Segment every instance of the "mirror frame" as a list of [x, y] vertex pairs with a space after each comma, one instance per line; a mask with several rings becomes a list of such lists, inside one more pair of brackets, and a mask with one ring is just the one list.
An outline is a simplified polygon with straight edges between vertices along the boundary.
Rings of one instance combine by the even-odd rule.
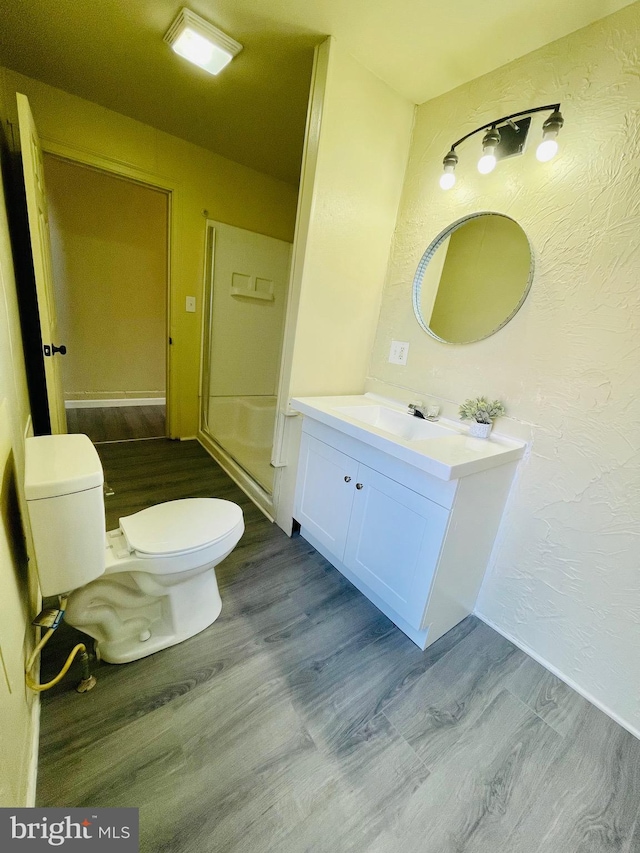
[[[510, 322], [520, 309], [529, 293], [533, 282], [535, 267], [534, 249], [527, 234], [519, 223], [508, 215], [494, 211], [480, 211], [463, 217], [449, 225], [434, 238], [422, 256], [415, 273], [412, 288], [412, 300], [414, 315], [422, 329], [438, 342], [454, 346], [459, 346], [478, 342], [486, 339], [494, 334]], [[487, 334], [479, 338], [470, 341], [458, 342], [447, 341], [434, 333], [425, 322], [420, 309], [420, 292], [426, 268], [440, 246], [456, 231], [466, 223], [472, 220], [484, 216], [498, 216], [508, 219], [516, 224], [521, 230], [529, 246], [530, 258], [529, 275], [521, 298], [509, 316]]]

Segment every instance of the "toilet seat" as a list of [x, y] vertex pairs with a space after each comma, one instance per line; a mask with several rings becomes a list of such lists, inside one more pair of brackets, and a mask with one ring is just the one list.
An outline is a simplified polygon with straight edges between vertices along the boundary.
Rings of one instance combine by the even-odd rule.
[[143, 559], [169, 558], [194, 553], [209, 548], [237, 531], [241, 534], [243, 527], [243, 514], [239, 506], [226, 500], [211, 498], [190, 498], [161, 503], [120, 519], [119, 524], [130, 552]]

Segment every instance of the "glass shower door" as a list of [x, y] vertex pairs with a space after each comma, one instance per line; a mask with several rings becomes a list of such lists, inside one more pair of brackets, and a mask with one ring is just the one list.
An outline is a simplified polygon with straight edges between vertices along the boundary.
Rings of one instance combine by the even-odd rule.
[[209, 222], [207, 230], [207, 321], [205, 325], [203, 403], [203, 428], [210, 437], [268, 493], [273, 491], [273, 470], [270, 466], [276, 410], [276, 396], [279, 372], [291, 251], [290, 243], [221, 223]]

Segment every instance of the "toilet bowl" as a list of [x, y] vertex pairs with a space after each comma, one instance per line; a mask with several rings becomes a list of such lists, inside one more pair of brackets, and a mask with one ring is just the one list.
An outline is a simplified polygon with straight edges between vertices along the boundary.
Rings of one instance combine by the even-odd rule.
[[244, 532], [242, 509], [230, 501], [212, 498], [192, 498], [161, 503], [119, 520], [119, 528], [105, 534], [102, 465], [89, 438], [80, 434], [29, 438], [26, 445], [25, 490], [43, 596], [70, 593], [64, 619], [96, 639], [96, 654], [109, 663], [128, 663], [190, 638], [212, 624], [219, 616], [222, 605], [214, 569], [234, 548]]

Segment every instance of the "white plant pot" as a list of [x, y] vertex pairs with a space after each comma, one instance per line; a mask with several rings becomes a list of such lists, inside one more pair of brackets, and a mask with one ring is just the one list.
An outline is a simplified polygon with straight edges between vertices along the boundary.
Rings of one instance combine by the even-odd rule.
[[492, 429], [492, 423], [486, 424], [472, 421], [469, 427], [469, 435], [471, 436], [485, 439], [489, 437]]

